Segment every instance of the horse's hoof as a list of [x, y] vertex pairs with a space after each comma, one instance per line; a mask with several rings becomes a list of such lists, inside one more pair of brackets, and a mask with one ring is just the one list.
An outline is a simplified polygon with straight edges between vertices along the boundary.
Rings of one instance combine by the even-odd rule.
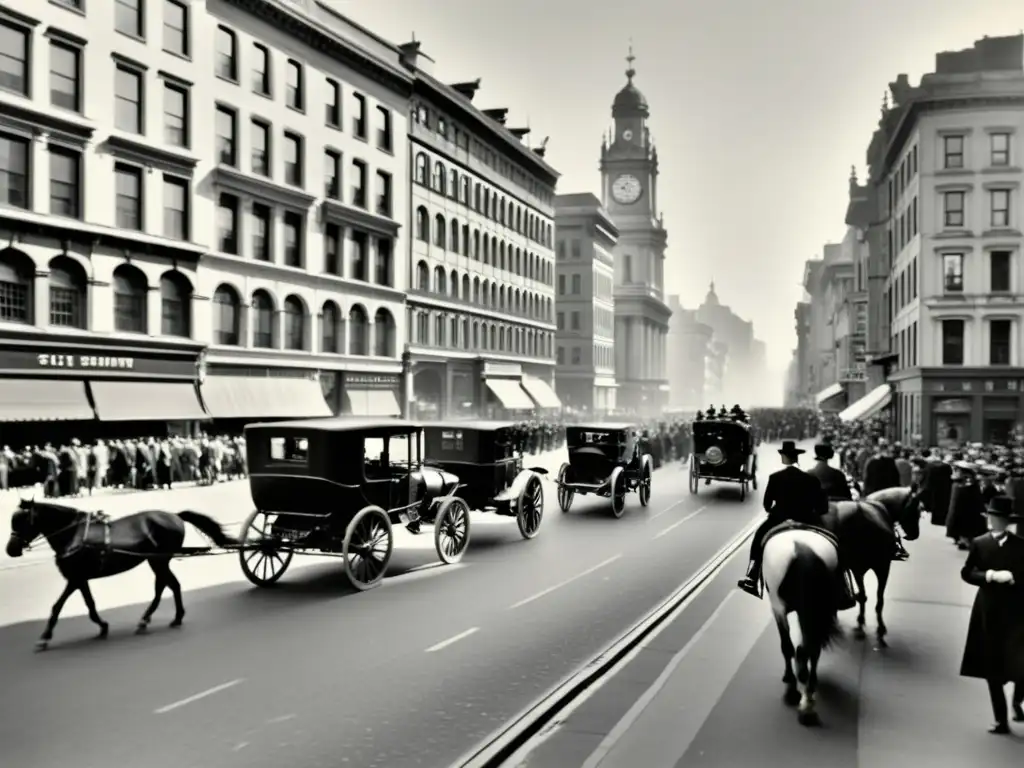
[[107, 639], [109, 632], [109, 625], [105, 623], [102, 624], [99, 632], [96, 639]]
[[44, 641], [40, 640], [35, 645], [35, 652], [42, 652], [48, 650], [48, 641]]
[[821, 725], [820, 717], [816, 711], [798, 712], [798, 722], [805, 727], [817, 727]]
[[855, 639], [862, 640], [866, 638], [866, 633], [863, 627], [857, 626], [853, 631], [853, 636]]
[[886, 640], [882, 637], [876, 638], [875, 647], [874, 649], [875, 651], [887, 649], [889, 645]]
[[138, 635], [146, 634], [149, 628], [147, 623], [139, 623], [136, 628], [135, 634]]
[[792, 690], [787, 690], [783, 696], [783, 700], [786, 705], [792, 707], [799, 704], [801, 697], [800, 692], [794, 689]]
[[169, 625], [170, 628], [181, 628], [183, 625], [183, 619], [179, 618], [175, 618]]

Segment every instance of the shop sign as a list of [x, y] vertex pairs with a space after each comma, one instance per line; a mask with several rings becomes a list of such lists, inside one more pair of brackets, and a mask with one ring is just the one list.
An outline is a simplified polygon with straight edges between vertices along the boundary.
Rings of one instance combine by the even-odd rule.
[[43, 368], [58, 368], [135, 370], [135, 357], [123, 357], [88, 355], [60, 354], [51, 354], [43, 353], [36, 356], [39, 366]]
[[976, 383], [984, 392], [997, 392], [1002, 391], [1017, 392], [1023, 389], [1021, 380], [1011, 379], [996, 379], [977, 382], [971, 380], [949, 381], [932, 381], [930, 387], [934, 392], [974, 392]]
[[344, 375], [345, 386], [350, 389], [373, 390], [392, 390], [398, 388], [401, 382], [400, 376], [391, 374], [379, 374], [347, 373], [347, 371]]
[[971, 404], [970, 400], [961, 398], [952, 398], [948, 399], [937, 400], [933, 408], [933, 412], [940, 413], [962, 413], [971, 411]]
[[21, 375], [50, 375], [71, 376], [78, 375], [89, 378], [127, 376], [134, 378], [142, 376], [195, 379], [205, 373], [202, 356], [175, 354], [132, 355], [108, 353], [91, 349], [87, 351], [66, 351], [60, 348], [41, 351], [37, 348], [27, 349], [0, 349], [0, 372], [13, 373]]

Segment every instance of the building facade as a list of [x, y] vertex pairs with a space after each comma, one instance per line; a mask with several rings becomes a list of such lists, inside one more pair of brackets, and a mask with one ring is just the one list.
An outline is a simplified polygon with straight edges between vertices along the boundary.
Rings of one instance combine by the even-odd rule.
[[507, 127], [507, 109], [481, 110], [472, 103], [480, 81], [447, 85], [432, 77], [433, 62], [413, 42], [402, 46], [403, 63], [413, 73], [414, 89], [408, 133], [411, 225], [408, 321], [411, 330], [407, 358], [413, 377], [412, 394], [416, 413], [423, 417], [507, 414], [562, 405], [555, 394], [554, 199], [558, 173], [545, 162], [543, 146], [530, 148], [524, 141], [530, 130]]
[[[202, 417], [222, 420], [327, 415], [337, 411], [398, 413], [404, 339], [403, 215], [408, 158], [395, 145], [403, 135], [412, 80], [399, 64], [398, 49], [320, 7], [251, 0], [119, 4], [112, 15], [101, 7], [13, 0], [4, 4], [1, 32], [12, 62], [0, 101], [5, 180], [0, 225], [9, 247], [0, 253], [0, 316], [3, 343], [27, 361], [26, 351], [36, 352], [31, 372], [13, 360], [0, 368], [43, 376], [44, 371], [83, 383], [99, 421], [127, 423], [147, 419], [184, 422]], [[101, 377], [137, 385], [101, 392]], [[163, 382], [160, 390], [139, 387]]]
[[615, 295], [616, 326], [615, 341], [619, 407], [644, 414], [656, 414], [665, 408], [669, 399], [667, 340], [671, 311], [664, 300], [664, 264], [667, 235], [657, 204], [658, 157], [647, 122], [650, 114], [647, 100], [634, 83], [633, 56], [630, 52], [626, 86], [616, 95], [613, 105], [614, 136], [602, 144], [600, 168], [602, 176], [602, 203], [619, 229], [620, 235], [615, 254], [616, 270]]
[[698, 321], [695, 311], [686, 309], [682, 306], [678, 295], [670, 295], [669, 306], [672, 312], [667, 340], [668, 352], [667, 362], [670, 390], [669, 408], [694, 411], [705, 406], [708, 362], [713, 331], [711, 327]]
[[757, 351], [752, 322], [739, 317], [729, 306], [722, 304], [712, 282], [702, 303], [695, 312], [696, 320], [712, 329], [714, 339], [722, 344], [728, 362], [723, 368], [719, 397], [732, 403], [753, 407], [762, 403], [763, 379], [765, 375], [763, 353]]
[[596, 196], [589, 194], [557, 195], [555, 203], [556, 273], [556, 388], [558, 396], [566, 406], [596, 414], [606, 414], [616, 410], [615, 350], [614, 251], [618, 238], [618, 230]]

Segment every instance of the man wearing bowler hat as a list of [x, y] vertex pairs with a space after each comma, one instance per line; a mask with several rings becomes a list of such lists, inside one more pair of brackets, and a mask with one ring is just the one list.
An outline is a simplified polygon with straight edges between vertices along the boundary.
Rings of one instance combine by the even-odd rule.
[[996, 496], [985, 509], [989, 531], [970, 541], [967, 559], [961, 571], [963, 581], [978, 587], [972, 610], [960, 672], [961, 676], [985, 679], [988, 685], [995, 722], [989, 732], [995, 734], [1010, 734], [1004, 685], [1014, 682], [1013, 711], [1015, 721], [1024, 721], [1024, 598], [1024, 539], [1007, 531], [1013, 516], [1013, 500], [1006, 496]]
[[829, 461], [834, 457], [834, 449], [828, 444], [819, 444], [814, 446], [816, 464], [807, 470], [808, 474], [818, 479], [829, 501], [852, 500], [852, 496], [846, 476], [842, 471], [829, 465]]
[[[793, 521], [810, 525], [822, 525], [821, 517], [828, 512], [828, 499], [818, 479], [801, 470], [797, 465], [798, 459], [805, 451], [796, 447], [794, 440], [785, 440], [779, 451], [784, 468], [770, 475], [763, 497], [763, 506], [769, 517], [758, 528], [753, 538], [746, 576], [738, 582], [739, 588], [751, 595], [759, 596], [759, 586], [763, 539], [772, 528], [786, 521]], [[840, 596], [839, 609], [845, 610], [854, 606], [855, 602], [847, 590], [844, 574], [840, 570], [837, 574], [837, 591]]]

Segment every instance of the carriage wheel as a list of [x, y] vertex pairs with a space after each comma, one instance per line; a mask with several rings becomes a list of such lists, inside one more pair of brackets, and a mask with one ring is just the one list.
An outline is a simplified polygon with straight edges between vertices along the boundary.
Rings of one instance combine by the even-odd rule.
[[271, 529], [275, 515], [257, 510], [249, 515], [244, 523], [240, 537], [239, 558], [242, 570], [247, 579], [256, 586], [267, 587], [277, 582], [289, 567], [294, 553], [291, 549], [282, 547], [280, 540], [273, 535]]
[[747, 480], [742, 480], [740, 487], [740, 500], [744, 502], [747, 492]]
[[751, 477], [751, 485], [755, 492], [758, 488], [757, 472], [757, 468], [756, 455], [752, 466]]
[[638, 486], [638, 490], [639, 500], [642, 506], [647, 507], [650, 501], [652, 486], [652, 475], [650, 462], [645, 461], [642, 465], [640, 478]]
[[575, 491], [571, 488], [567, 488], [562, 484], [565, 483], [571, 468], [568, 463], [563, 463], [559, 470], [557, 478], [558, 482], [558, 501], [560, 509], [563, 513], [568, 512], [572, 505], [575, 495]]
[[698, 461], [695, 455], [691, 455], [690, 460], [689, 485], [689, 490], [691, 494], [697, 494], [699, 490], [699, 470]]
[[626, 478], [624, 470], [621, 466], [617, 466], [613, 470], [609, 480], [612, 513], [615, 518], [621, 518], [624, 513], [625, 508], [626, 486]]
[[342, 556], [346, 576], [355, 589], [363, 591], [376, 587], [383, 579], [393, 551], [394, 538], [390, 521], [384, 510], [377, 506], [367, 506], [360, 510], [347, 525], [343, 542]]
[[537, 535], [542, 521], [544, 509], [544, 497], [542, 485], [538, 476], [533, 473], [527, 481], [516, 502], [517, 522], [520, 532], [524, 539], [532, 539]]
[[440, 560], [446, 564], [453, 564], [459, 562], [467, 547], [470, 536], [470, 512], [467, 503], [458, 497], [451, 497], [440, 503], [434, 522], [434, 532], [435, 548]]

